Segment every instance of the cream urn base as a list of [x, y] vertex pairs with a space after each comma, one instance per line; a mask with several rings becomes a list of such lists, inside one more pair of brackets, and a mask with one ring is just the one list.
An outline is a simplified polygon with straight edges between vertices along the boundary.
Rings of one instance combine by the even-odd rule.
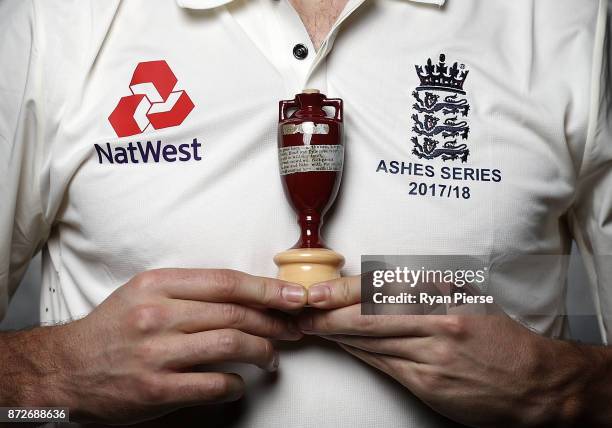
[[306, 288], [314, 284], [325, 281], [340, 278], [340, 271], [346, 261], [343, 256], [329, 249], [317, 248], [301, 248], [299, 249], [292, 249], [279, 253], [274, 258], [274, 262], [279, 267], [278, 278], [285, 281], [300, 284]]

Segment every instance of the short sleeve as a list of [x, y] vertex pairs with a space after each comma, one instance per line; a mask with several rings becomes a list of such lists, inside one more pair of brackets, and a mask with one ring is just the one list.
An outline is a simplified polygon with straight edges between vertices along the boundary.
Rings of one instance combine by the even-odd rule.
[[31, 259], [43, 243], [48, 233], [42, 210], [39, 178], [42, 164], [42, 138], [44, 124], [41, 103], [41, 72], [37, 50], [35, 10], [33, 2], [24, 0], [0, 0], [0, 319], [4, 316], [10, 298], [17, 287]]
[[610, 9], [612, 1], [601, 0], [595, 37], [592, 73], [591, 100], [590, 116], [584, 154], [577, 181], [575, 202], [569, 214], [570, 226], [584, 261], [591, 285], [596, 309], [604, 342], [612, 344], [612, 77], [610, 59], [611, 52], [610, 35]]

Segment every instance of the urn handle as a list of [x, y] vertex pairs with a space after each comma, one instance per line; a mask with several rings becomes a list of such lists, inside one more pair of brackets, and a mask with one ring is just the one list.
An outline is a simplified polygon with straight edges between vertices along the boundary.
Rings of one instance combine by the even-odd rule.
[[283, 121], [288, 118], [287, 117], [287, 110], [290, 108], [298, 108], [299, 106], [297, 101], [295, 100], [284, 100], [279, 102], [279, 121]]
[[329, 99], [325, 98], [322, 104], [323, 106], [327, 106], [334, 107], [335, 109], [335, 114], [334, 119], [340, 122], [344, 121], [343, 120], [343, 103], [342, 99]]

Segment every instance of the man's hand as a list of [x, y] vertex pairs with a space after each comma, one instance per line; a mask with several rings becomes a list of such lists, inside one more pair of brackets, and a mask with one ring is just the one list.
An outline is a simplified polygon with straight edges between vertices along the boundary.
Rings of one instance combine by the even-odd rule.
[[[309, 289], [309, 304], [315, 308], [301, 314], [299, 325], [304, 333], [318, 335], [339, 343], [345, 350], [396, 379], [436, 411], [458, 422], [476, 427], [531, 426], [570, 426], [585, 415], [584, 397], [589, 382], [594, 385], [597, 374], [601, 375], [601, 357], [595, 348], [550, 339], [537, 335], [505, 315], [361, 315], [360, 300], [360, 277], [351, 277], [316, 285]], [[594, 398], [592, 402], [605, 402], [611, 395], [609, 390], [603, 397]], [[588, 416], [593, 423], [603, 414]]]
[[[121, 422], [134, 422], [148, 419], [181, 407], [235, 400], [242, 395], [244, 388], [243, 380], [236, 374], [201, 372], [196, 366], [227, 362], [248, 363], [273, 372], [278, 367], [278, 355], [269, 339], [296, 340], [303, 335], [281, 313], [266, 310], [294, 311], [306, 304], [306, 293], [302, 287], [267, 278], [251, 276], [237, 271], [212, 270], [163, 269], [146, 272], [137, 276], [114, 292], [98, 307], [83, 319], [65, 325], [49, 328], [47, 341], [42, 340], [44, 328], [36, 329], [39, 342], [33, 343], [34, 348], [53, 342], [53, 346], [44, 357], [50, 359], [45, 369], [36, 368], [37, 374], [45, 378], [21, 405], [69, 406], [71, 415], [85, 420]], [[18, 361], [24, 371], [26, 361]]]

